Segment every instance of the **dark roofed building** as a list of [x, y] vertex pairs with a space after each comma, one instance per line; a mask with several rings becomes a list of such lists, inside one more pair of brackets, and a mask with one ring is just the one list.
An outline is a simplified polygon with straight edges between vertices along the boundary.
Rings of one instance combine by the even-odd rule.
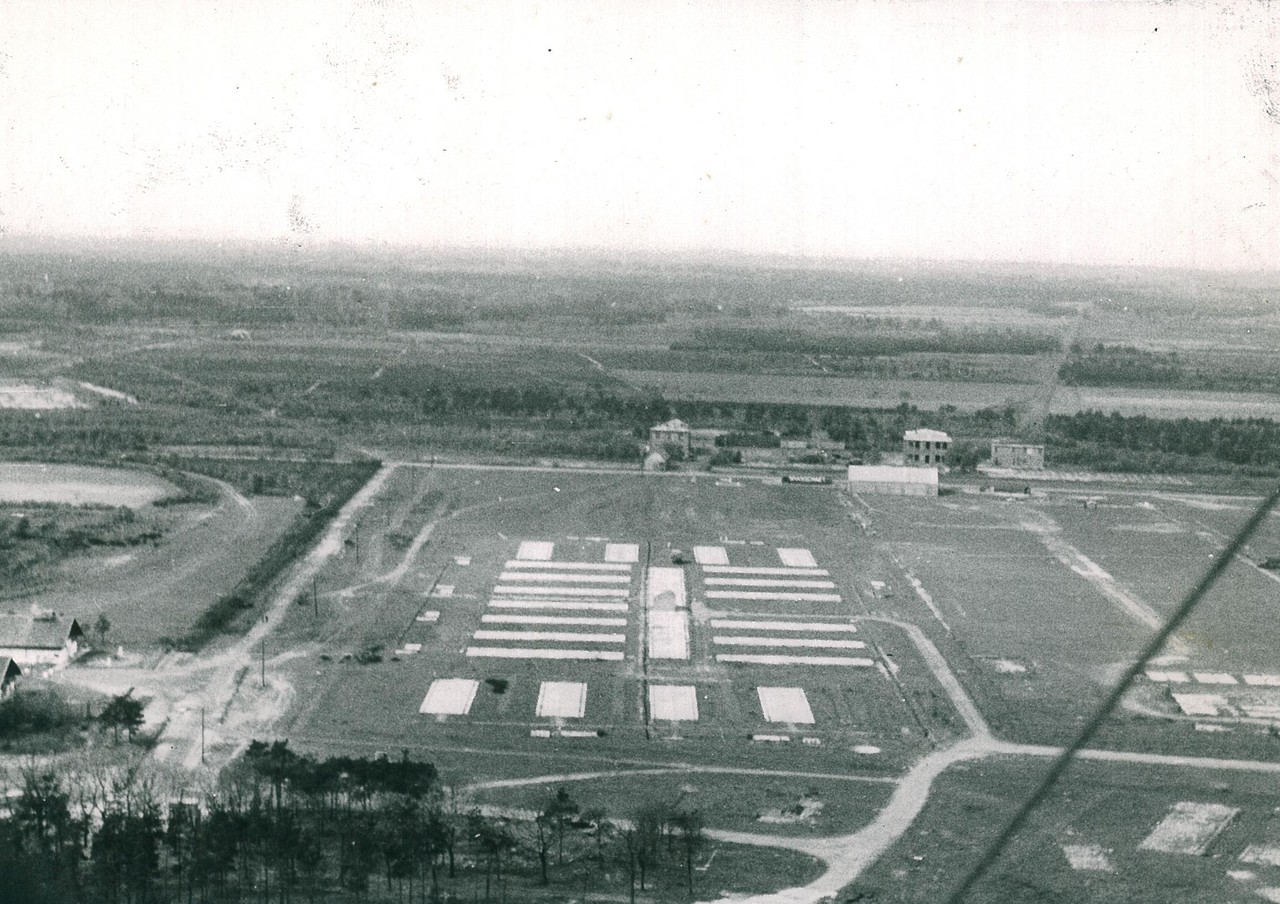
[[9, 614], [0, 614], [0, 657], [8, 657], [21, 665], [64, 665], [76, 656], [84, 633], [75, 619], [66, 619], [55, 616], [40, 616]]
[[19, 677], [22, 673], [18, 664], [9, 656], [0, 656], [0, 700], [8, 696], [13, 690]]

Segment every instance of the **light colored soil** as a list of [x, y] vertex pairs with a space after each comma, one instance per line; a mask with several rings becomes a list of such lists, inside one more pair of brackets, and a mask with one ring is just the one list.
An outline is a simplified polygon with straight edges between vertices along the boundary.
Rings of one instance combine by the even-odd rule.
[[94, 504], [138, 508], [164, 496], [178, 493], [177, 488], [165, 480], [143, 472], [120, 468], [105, 468], [74, 465], [0, 462], [0, 502], [15, 503], [60, 503], [76, 505]]

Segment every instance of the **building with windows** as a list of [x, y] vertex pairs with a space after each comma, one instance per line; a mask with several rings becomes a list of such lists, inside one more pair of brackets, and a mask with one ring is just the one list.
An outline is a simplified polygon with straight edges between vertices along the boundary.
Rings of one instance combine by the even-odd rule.
[[945, 463], [951, 440], [950, 436], [945, 432], [929, 429], [906, 430], [903, 439], [903, 449], [904, 461], [907, 466], [941, 466]]
[[691, 453], [692, 445], [692, 433], [688, 424], [679, 419], [672, 419], [664, 423], [650, 428], [649, 433], [650, 445], [659, 450], [677, 450], [686, 457]]
[[1029, 444], [1002, 440], [998, 440], [991, 443], [991, 462], [994, 467], [1027, 470], [1043, 470], [1045, 463], [1045, 447], [1041, 445]]

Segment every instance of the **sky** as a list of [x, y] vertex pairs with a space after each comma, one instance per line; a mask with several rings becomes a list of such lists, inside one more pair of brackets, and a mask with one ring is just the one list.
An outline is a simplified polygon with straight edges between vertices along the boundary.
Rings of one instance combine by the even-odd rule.
[[95, 0], [0, 0], [0, 230], [5, 235], [338, 242], [457, 247], [738, 253], [816, 257], [1049, 262], [1247, 269], [1280, 268], [1280, 10], [1255, 2], [1107, 3], [847, 2], [399, 2]]

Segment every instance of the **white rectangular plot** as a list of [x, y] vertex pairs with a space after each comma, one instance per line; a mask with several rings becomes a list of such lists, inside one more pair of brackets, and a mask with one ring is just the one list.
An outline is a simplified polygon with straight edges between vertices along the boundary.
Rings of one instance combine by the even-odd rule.
[[438, 679], [432, 682], [420, 708], [421, 714], [450, 715], [464, 715], [468, 713], [474, 699], [479, 681], [467, 679]]
[[865, 649], [866, 644], [860, 641], [843, 639], [745, 636], [716, 636], [712, 639], [716, 645], [786, 648], [845, 649]]
[[554, 551], [554, 543], [541, 541], [521, 541], [516, 558], [522, 560], [546, 561], [551, 559]]
[[536, 714], [540, 717], [567, 718], [583, 718], [585, 711], [587, 684], [578, 682], [541, 682], [537, 705]]
[[515, 569], [533, 571], [547, 569], [565, 571], [587, 571], [608, 572], [631, 571], [630, 565], [614, 562], [591, 563], [586, 562], [531, 561], [507, 560], [504, 564], [504, 569]]
[[778, 548], [777, 552], [784, 566], [799, 568], [812, 568], [817, 566], [816, 560], [808, 549], [802, 548]]
[[1175, 701], [1185, 714], [1191, 716], [1217, 716], [1221, 708], [1226, 706], [1226, 700], [1223, 696], [1214, 694], [1186, 694], [1174, 693], [1172, 695]]
[[473, 639], [479, 641], [542, 642], [565, 642], [617, 644], [625, 643], [625, 635], [618, 633], [586, 633], [557, 631], [485, 630], [481, 629], [474, 632]]
[[839, 594], [808, 592], [759, 591], [731, 590], [707, 590], [704, 595], [709, 599], [764, 600], [790, 602], [828, 602], [837, 603], [842, 600]]
[[728, 574], [790, 576], [795, 577], [825, 577], [830, 575], [827, 570], [819, 568], [756, 567], [726, 566], [712, 566], [703, 567], [704, 572], [715, 574]]
[[777, 631], [827, 633], [857, 633], [857, 626], [839, 623], [779, 621], [713, 619], [709, 622], [713, 628], [733, 630]]
[[606, 544], [604, 559], [606, 563], [634, 563], [639, 561], [639, 544]]
[[561, 596], [614, 597], [626, 597], [629, 593], [628, 588], [598, 587], [573, 587], [500, 584], [493, 588], [493, 594]]
[[804, 689], [795, 687], [758, 687], [757, 692], [765, 721], [793, 724], [814, 724], [814, 719]]
[[696, 562], [700, 565], [725, 566], [729, 564], [726, 550], [719, 546], [695, 546], [693, 551]]
[[816, 589], [832, 589], [836, 586], [834, 582], [823, 580], [781, 579], [773, 578], [740, 578], [736, 577], [720, 578], [709, 577], [704, 579], [704, 583], [709, 586], [779, 587], [805, 588]]
[[861, 667], [871, 667], [875, 664], [872, 659], [861, 657], [814, 656], [754, 654], [716, 654], [715, 658], [717, 662], [765, 665], [807, 665]]
[[1257, 844], [1249, 844], [1238, 858], [1241, 863], [1252, 863], [1274, 867], [1280, 867], [1280, 847]]
[[655, 610], [649, 613], [648, 626], [648, 648], [650, 659], [668, 659], [687, 660], [689, 656], [689, 640], [688, 615], [685, 611]]
[[486, 658], [565, 660], [611, 661], [621, 661], [624, 657], [623, 652], [614, 650], [590, 650], [531, 648], [484, 647], [467, 647], [466, 652], [467, 657]]
[[1239, 812], [1238, 808], [1216, 803], [1180, 802], [1173, 806], [1169, 812], [1140, 845], [1140, 849], [1191, 855], [1201, 855]]
[[1243, 675], [1244, 684], [1255, 686], [1266, 686], [1273, 687], [1280, 686], [1280, 675], [1262, 674], [1247, 674]]
[[603, 611], [624, 612], [628, 611], [628, 604], [617, 602], [601, 602], [522, 600], [491, 600], [489, 604], [490, 608], [507, 609], [526, 609], [556, 611]]
[[527, 573], [515, 571], [501, 573], [498, 581], [520, 581], [542, 583], [604, 583], [625, 584], [630, 582], [630, 576], [625, 574], [603, 574], [540, 572]]
[[656, 721], [698, 721], [698, 712], [696, 690], [694, 686], [677, 686], [649, 685], [649, 698], [651, 718]]
[[570, 616], [512, 615], [497, 614], [486, 614], [481, 617], [481, 623], [503, 624], [587, 626], [610, 627], [625, 627], [627, 623], [625, 618], [598, 617], [582, 616], [578, 617]]
[[1198, 683], [1207, 684], [1233, 685], [1238, 684], [1237, 679], [1232, 675], [1225, 673], [1203, 672], [1194, 672], [1193, 676]]
[[1148, 670], [1146, 673], [1147, 678], [1153, 682], [1172, 683], [1185, 683], [1190, 680], [1187, 673], [1179, 671], [1162, 671]]
[[666, 609], [686, 607], [687, 601], [684, 569], [677, 567], [665, 567], [658, 566], [647, 569], [648, 580], [646, 596], [646, 603], [651, 608], [655, 606]]

